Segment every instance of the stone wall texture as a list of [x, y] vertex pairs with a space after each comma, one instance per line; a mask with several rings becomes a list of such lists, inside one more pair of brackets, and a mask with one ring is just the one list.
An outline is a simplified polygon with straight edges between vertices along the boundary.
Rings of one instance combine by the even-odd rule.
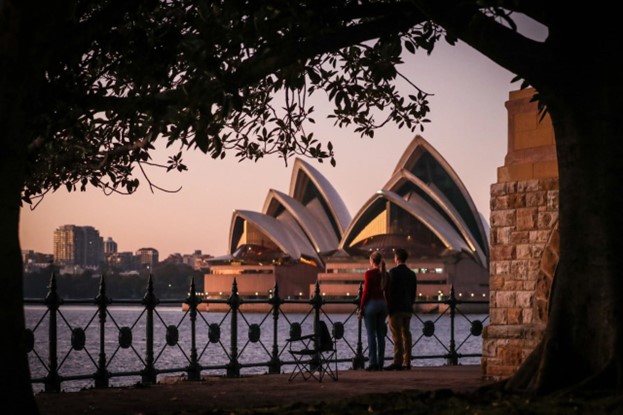
[[535, 90], [512, 91], [506, 105], [509, 115], [509, 128], [508, 151], [504, 165], [498, 169], [498, 182], [491, 186], [490, 245], [490, 321], [483, 334], [483, 373], [487, 379], [498, 380], [512, 376], [541, 339], [547, 318], [547, 309], [550, 291], [558, 258], [558, 177], [553, 130], [549, 117], [542, 118], [539, 114], [536, 103], [529, 101]]

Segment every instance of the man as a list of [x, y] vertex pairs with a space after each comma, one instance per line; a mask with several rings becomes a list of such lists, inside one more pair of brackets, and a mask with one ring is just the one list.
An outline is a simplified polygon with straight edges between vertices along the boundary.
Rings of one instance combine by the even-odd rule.
[[415, 272], [410, 269], [406, 264], [408, 254], [406, 250], [400, 248], [395, 250], [394, 259], [396, 266], [389, 270], [389, 284], [386, 299], [388, 304], [389, 320], [390, 329], [394, 345], [393, 354], [393, 363], [386, 367], [385, 370], [399, 370], [411, 368], [411, 359], [412, 337], [410, 323], [413, 311], [413, 305], [416, 297], [417, 279]]

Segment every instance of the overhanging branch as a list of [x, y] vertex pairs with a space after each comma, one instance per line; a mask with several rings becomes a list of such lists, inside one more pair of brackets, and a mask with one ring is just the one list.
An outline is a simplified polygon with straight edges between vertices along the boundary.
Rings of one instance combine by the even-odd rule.
[[243, 62], [228, 80], [239, 87], [253, 84], [268, 75], [280, 69], [299, 61], [325, 53], [335, 52], [345, 47], [381, 37], [386, 35], [399, 34], [427, 20], [423, 15], [413, 8], [408, 11], [404, 10], [400, 13], [391, 13], [372, 20], [368, 20], [364, 22], [341, 28], [335, 31], [322, 33], [315, 37], [302, 40], [285, 39], [282, 45], [273, 46], [270, 51], [260, 50], [252, 57]]
[[556, 66], [556, 62], [552, 60], [552, 54], [548, 52], [546, 45], [523, 36], [519, 33], [497, 22], [492, 18], [485, 15], [477, 8], [476, 2], [465, 2], [461, 0], [413, 0], [413, 3], [436, 23], [443, 27], [450, 33], [482, 53], [496, 63], [516, 74], [522, 74], [523, 78], [533, 81], [540, 78], [543, 72], [540, 68]]

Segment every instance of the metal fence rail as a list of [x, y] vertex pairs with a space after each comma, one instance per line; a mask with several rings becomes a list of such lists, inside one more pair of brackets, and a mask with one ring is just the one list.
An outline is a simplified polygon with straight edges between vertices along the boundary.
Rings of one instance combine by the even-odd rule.
[[[338, 360], [344, 368], [363, 369], [366, 359], [367, 347], [362, 339], [362, 321], [356, 317], [362, 290], [360, 285], [358, 296], [351, 300], [332, 300], [323, 298], [318, 282], [313, 296], [308, 300], [282, 299], [277, 284], [269, 299], [244, 299], [238, 295], [238, 286], [234, 279], [230, 298], [218, 300], [204, 299], [197, 295], [193, 280], [187, 299], [160, 301], [155, 293], [150, 275], [145, 296], [140, 300], [114, 300], [107, 296], [105, 278], [101, 279], [96, 298], [83, 300], [64, 300], [57, 294], [56, 275], [52, 275], [47, 296], [43, 299], [24, 299], [24, 304], [43, 306], [41, 316], [25, 330], [33, 374], [33, 365], [38, 365], [39, 376], [33, 375], [30, 383], [41, 385], [46, 392], [61, 392], [61, 385], [74, 381], [86, 381], [96, 388], [108, 388], [112, 378], [138, 377], [142, 385], [155, 384], [161, 374], [179, 374], [192, 381], [200, 380], [207, 373], [232, 377], [241, 376], [246, 369], [263, 370], [270, 374], [281, 373], [284, 366], [294, 365], [287, 352], [287, 338], [297, 333], [309, 332], [321, 318], [326, 321], [338, 343]], [[464, 352], [466, 343], [480, 336], [488, 318], [487, 314], [475, 317], [462, 311], [473, 304], [488, 304], [488, 301], [466, 301], [455, 298], [453, 289], [448, 297], [438, 301], [417, 302], [414, 304], [436, 304], [444, 309], [435, 315], [414, 313], [414, 323], [422, 329], [413, 333], [413, 360], [442, 359], [442, 364], [457, 365], [463, 359], [481, 357], [481, 353]], [[123, 305], [135, 307], [139, 314], [130, 322], [119, 322], [112, 305]], [[178, 305], [187, 304], [181, 318], [171, 321], [163, 310], [164, 306]], [[67, 306], [87, 306], [79, 321], [68, 320]], [[201, 310], [204, 305], [219, 304], [227, 310], [222, 313]], [[336, 314], [327, 312], [328, 307], [338, 304], [350, 311]], [[435, 352], [417, 353], [417, 348], [426, 342], [426, 350], [431, 350], [429, 344], [436, 348]], [[450, 324], [441, 333], [438, 328], [442, 319]], [[463, 326], [462, 335], [457, 337], [459, 321]], [[269, 311], [257, 312], [259, 304]], [[293, 308], [299, 311], [293, 313], [286, 310]]]

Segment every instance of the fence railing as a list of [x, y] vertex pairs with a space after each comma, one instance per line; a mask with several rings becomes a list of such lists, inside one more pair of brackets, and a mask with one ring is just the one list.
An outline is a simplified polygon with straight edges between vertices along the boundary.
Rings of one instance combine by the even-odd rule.
[[[362, 332], [362, 321], [356, 317], [362, 287], [356, 298], [349, 300], [331, 300], [323, 297], [318, 282], [313, 296], [305, 301], [280, 298], [278, 284], [269, 299], [241, 298], [234, 278], [231, 294], [227, 299], [205, 299], [198, 296], [192, 280], [188, 298], [177, 300], [160, 300], [156, 295], [150, 275], [144, 297], [139, 300], [114, 300], [107, 296], [105, 277], [101, 278], [97, 295], [93, 299], [65, 300], [58, 295], [56, 277], [52, 275], [47, 296], [42, 299], [24, 299], [27, 312], [26, 336], [31, 368], [31, 384], [41, 386], [45, 392], [61, 392], [61, 385], [75, 385], [82, 387], [108, 388], [113, 379], [134, 380], [143, 385], [153, 384], [164, 374], [183, 376], [187, 380], [196, 381], [206, 374], [236, 377], [249, 373], [279, 374], [284, 367], [295, 363], [287, 354], [287, 340], [293, 333], [310, 332], [320, 319], [326, 320], [338, 344], [338, 360], [343, 369], [363, 369], [366, 359], [367, 345]], [[436, 314], [415, 313], [412, 320], [414, 365], [453, 365], [482, 357], [482, 342], [480, 338], [489, 314], [466, 312], [477, 304], [484, 309], [489, 301], [468, 301], [456, 299], [453, 288], [448, 296], [438, 301], [416, 301], [414, 309], [426, 304], [439, 306]], [[219, 305], [223, 312], [204, 310], [211, 305]], [[348, 311], [331, 312], [333, 305]]]

